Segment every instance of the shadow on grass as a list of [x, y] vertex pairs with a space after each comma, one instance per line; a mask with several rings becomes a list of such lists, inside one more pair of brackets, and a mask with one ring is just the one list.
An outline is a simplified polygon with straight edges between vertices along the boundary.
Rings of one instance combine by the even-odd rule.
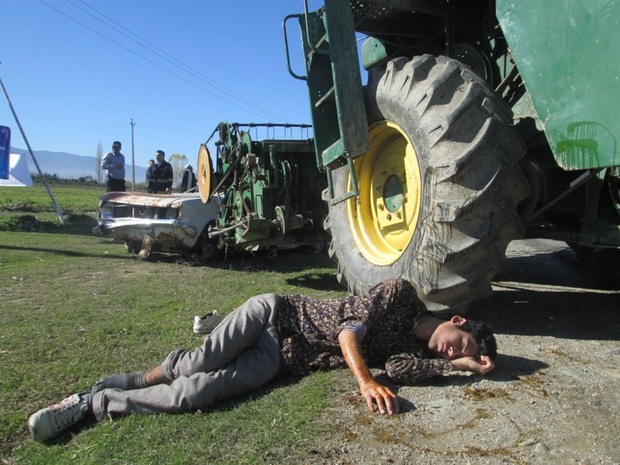
[[28, 233], [29, 232], [41, 232], [55, 234], [67, 234], [93, 236], [92, 229], [97, 226], [97, 222], [91, 215], [85, 214], [76, 214], [72, 213], [66, 214], [64, 219], [65, 223], [61, 224], [57, 221], [42, 220], [33, 214], [13, 214], [9, 213], [0, 219], [0, 230], [3, 231]]
[[81, 252], [77, 251], [57, 249], [33, 247], [8, 246], [0, 244], [0, 250], [4, 249], [14, 251], [19, 250], [29, 252], [35, 252], [50, 253], [67, 256], [74, 257], [106, 258], [117, 259], [126, 259], [126, 257], [112, 255], [104, 253], [100, 254]]
[[337, 280], [335, 273], [330, 271], [330, 272], [317, 273], [307, 274], [287, 279], [286, 282], [291, 285], [325, 292], [330, 291], [342, 291], [343, 287]]
[[[212, 412], [226, 412], [235, 410], [246, 401], [258, 399], [280, 388], [292, 386], [298, 383], [303, 378], [297, 377], [286, 376], [276, 379], [268, 383], [262, 387], [250, 393], [228, 400], [218, 403], [211, 407], [173, 415], [195, 414], [198, 411], [207, 415]], [[86, 419], [69, 428], [50, 440], [44, 443], [45, 446], [66, 445], [71, 441], [76, 434], [91, 428], [96, 427], [97, 422], [93, 415], [89, 415]], [[114, 416], [113, 420], [123, 418], [123, 416]], [[155, 415], [172, 415], [174, 414], [161, 413]]]
[[[276, 259], [270, 258], [268, 250], [261, 250], [254, 252], [234, 252], [201, 262], [197, 257], [179, 252], [166, 253], [158, 251], [153, 251], [147, 260], [152, 262], [181, 264], [196, 267], [203, 267], [226, 270], [257, 272], [267, 271], [272, 272], [290, 272], [301, 271], [314, 268], [335, 268], [335, 264], [331, 261], [326, 253], [315, 254], [306, 252], [301, 246], [294, 249], [279, 251]], [[323, 278], [318, 275], [313, 280], [322, 280]], [[323, 289], [325, 285], [321, 284], [319, 289]], [[113, 241], [106, 241], [106, 243], [113, 243]]]

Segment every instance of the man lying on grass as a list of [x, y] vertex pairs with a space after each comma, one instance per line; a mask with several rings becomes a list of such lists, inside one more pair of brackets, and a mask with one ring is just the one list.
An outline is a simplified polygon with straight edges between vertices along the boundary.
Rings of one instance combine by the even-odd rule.
[[397, 383], [410, 384], [457, 370], [486, 374], [495, 367], [493, 361], [497, 353], [495, 338], [485, 324], [455, 316], [446, 321], [437, 318], [427, 311], [409, 282], [402, 280], [390, 280], [375, 286], [366, 296], [351, 296], [335, 299], [319, 300], [297, 295], [264, 294], [251, 298], [230, 314], [206, 337], [202, 346], [193, 350], [180, 349], [172, 351], [160, 365], [148, 371], [127, 373], [104, 377], [95, 383], [90, 393], [75, 394], [54, 405], [34, 413], [27, 422], [35, 441], [46, 442], [71, 426], [89, 418], [99, 421], [133, 413], [178, 413], [207, 408], [217, 402], [251, 392], [280, 375], [287, 374], [301, 376], [313, 371], [348, 366], [352, 372], [370, 411], [391, 414], [399, 412], [399, 401], [392, 390], [376, 381], [366, 364], [384, 363], [388, 376]]

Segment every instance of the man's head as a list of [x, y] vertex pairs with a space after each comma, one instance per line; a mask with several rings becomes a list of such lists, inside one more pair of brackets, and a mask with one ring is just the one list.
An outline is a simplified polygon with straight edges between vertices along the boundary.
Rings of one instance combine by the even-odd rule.
[[497, 355], [497, 347], [496, 340], [492, 332], [492, 330], [488, 325], [483, 322], [472, 320], [468, 320], [461, 326], [461, 330], [471, 333], [478, 346], [476, 358], [480, 358], [480, 355], [486, 355], [494, 361]]
[[118, 141], [114, 141], [112, 144], [112, 149], [115, 154], [119, 153], [121, 149], [122, 144]]
[[154, 165], [155, 161], [153, 159], [149, 159], [148, 164], [150, 166]]
[[466, 356], [474, 357], [479, 359], [481, 355], [485, 355], [494, 360], [497, 354], [497, 348], [495, 338], [492, 333], [490, 328], [484, 323], [472, 320], [468, 320], [461, 316], [456, 315], [449, 320], [439, 324], [429, 339], [428, 346], [431, 350], [441, 357], [452, 360], [458, 358]]
[[191, 164], [186, 164], [185, 169], [191, 171], [193, 171], [193, 168]]
[[158, 162], [162, 162], [165, 158], [165, 152], [161, 150], [157, 150], [156, 153], [156, 158]]

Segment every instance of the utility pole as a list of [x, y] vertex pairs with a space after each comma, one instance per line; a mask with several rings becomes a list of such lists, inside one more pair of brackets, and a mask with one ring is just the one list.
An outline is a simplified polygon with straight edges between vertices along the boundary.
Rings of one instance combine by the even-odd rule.
[[132, 154], [132, 191], [135, 191], [135, 161], [134, 142], [134, 131], [133, 129], [135, 125], [132, 118], [130, 121], [131, 128], [131, 132]]

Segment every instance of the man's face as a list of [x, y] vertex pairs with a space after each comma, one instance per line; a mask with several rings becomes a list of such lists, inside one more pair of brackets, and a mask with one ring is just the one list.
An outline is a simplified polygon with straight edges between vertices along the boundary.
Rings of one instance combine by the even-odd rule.
[[164, 160], [164, 156], [161, 154], [157, 154], [156, 157], [158, 163], [160, 163]]
[[465, 356], [476, 357], [478, 346], [471, 333], [460, 328], [467, 321], [462, 317], [458, 316], [454, 316], [451, 320], [441, 323], [432, 334], [428, 344], [429, 349], [442, 358], [451, 360]]
[[113, 152], [113, 153], [118, 154], [120, 152], [121, 146], [118, 144], [113, 144], [112, 148]]

